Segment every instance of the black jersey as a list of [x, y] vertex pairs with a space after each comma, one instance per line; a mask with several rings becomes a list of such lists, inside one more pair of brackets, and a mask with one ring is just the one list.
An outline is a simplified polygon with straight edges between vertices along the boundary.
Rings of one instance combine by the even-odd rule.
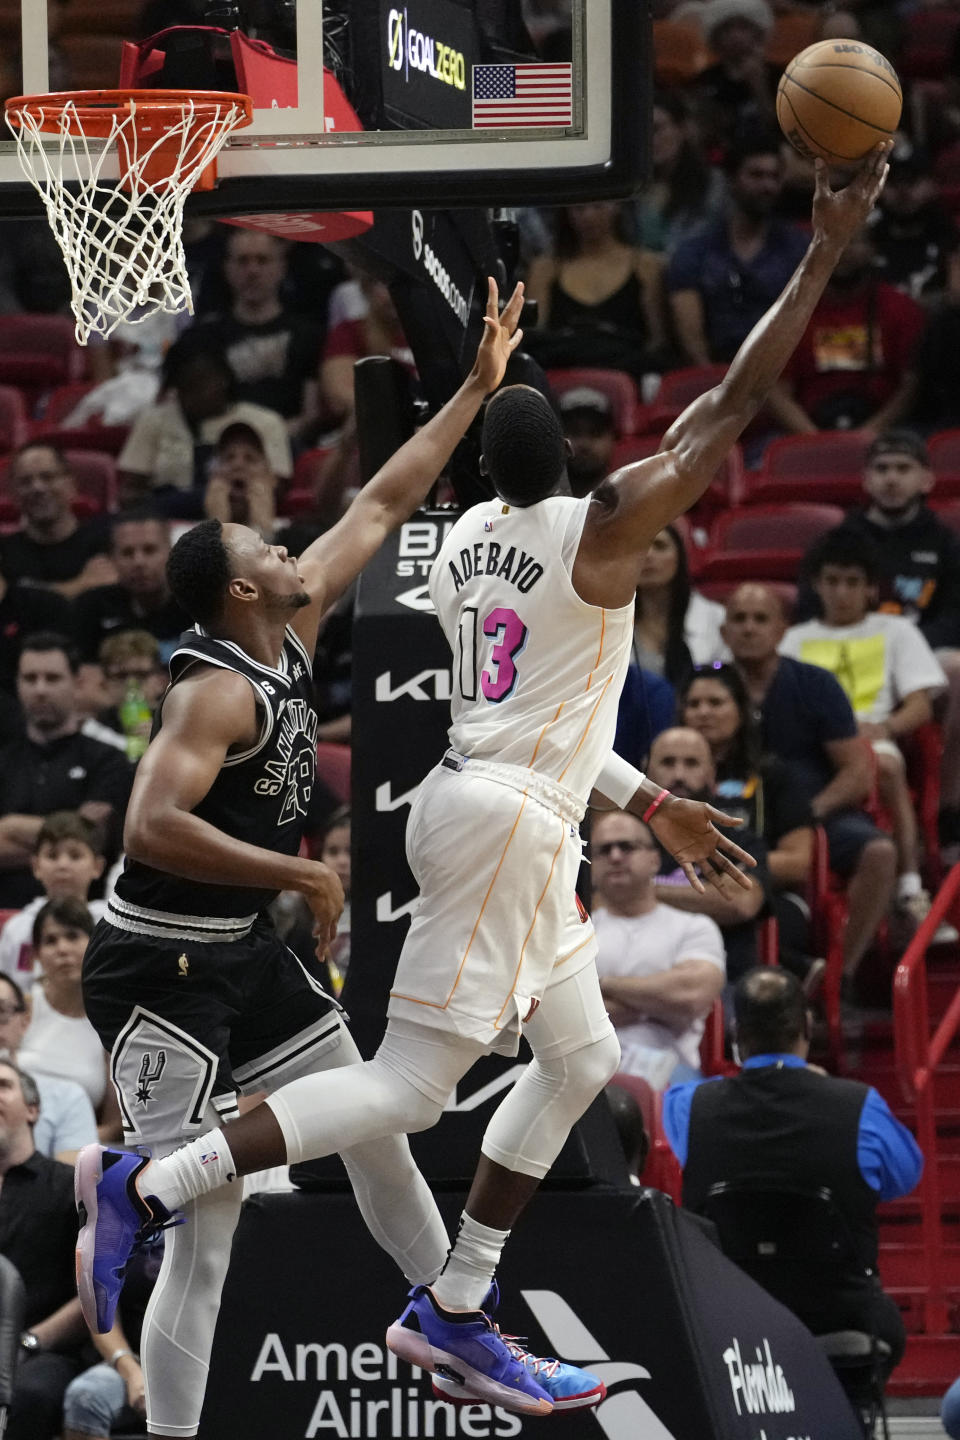
[[[310, 658], [296, 634], [288, 627], [279, 666], [275, 669], [252, 660], [237, 644], [209, 637], [198, 627], [182, 636], [170, 663], [173, 686], [200, 661], [242, 674], [254, 688], [261, 725], [258, 739], [251, 748], [229, 752], [218, 775], [194, 813], [231, 837], [286, 855], [299, 853], [315, 774], [317, 729]], [[107, 920], [123, 929], [159, 938], [169, 936], [218, 942], [242, 938], [249, 931], [258, 913], [274, 899], [278, 891], [187, 880], [128, 858], [108, 905]], [[162, 703], [153, 732], [162, 726]]]

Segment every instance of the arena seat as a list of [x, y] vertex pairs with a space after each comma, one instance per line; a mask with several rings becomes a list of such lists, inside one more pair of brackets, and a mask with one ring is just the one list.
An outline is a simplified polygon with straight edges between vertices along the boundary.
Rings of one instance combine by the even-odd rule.
[[80, 381], [58, 386], [44, 399], [42, 417], [32, 422], [30, 438], [56, 445], [61, 449], [91, 449], [118, 455], [130, 432], [130, 425], [104, 425], [94, 418], [81, 427], [65, 427], [62, 422], [88, 393], [95, 388], [95, 381]]
[[616, 433], [621, 438], [633, 435], [635, 431], [638, 400], [635, 383], [630, 375], [618, 370], [590, 367], [551, 368], [547, 373], [547, 378], [554, 393], [558, 398], [571, 389], [585, 387], [597, 390], [604, 394], [610, 402]]
[[0, 385], [0, 453], [14, 450], [26, 442], [29, 437], [29, 426], [26, 406], [23, 395], [19, 389], [12, 385]]
[[317, 745], [317, 774], [327, 785], [342, 804], [349, 804], [351, 800], [351, 750], [349, 745], [320, 741]]
[[637, 432], [662, 434], [684, 409], [694, 400], [718, 384], [724, 377], [728, 367], [720, 363], [686, 367], [667, 372], [662, 376], [659, 389], [654, 400], [649, 404], [640, 406], [637, 416]]
[[863, 498], [862, 482], [863, 468], [868, 442], [856, 434], [830, 431], [778, 437], [767, 445], [759, 471], [745, 476], [745, 499], [748, 504], [825, 501], [842, 506], [858, 504]]
[[960, 498], [960, 428], [951, 428], [934, 433], [929, 440], [930, 463], [937, 480], [934, 492], [936, 499]]
[[76, 341], [73, 322], [65, 316], [51, 315], [18, 314], [0, 316], [0, 384], [13, 384], [23, 391], [30, 410], [41, 394], [59, 385], [82, 379], [86, 368], [86, 355]]
[[680, 1202], [682, 1179], [680, 1166], [667, 1141], [662, 1123], [662, 1095], [655, 1091], [642, 1077], [618, 1072], [609, 1082], [632, 1095], [640, 1109], [650, 1144], [645, 1165], [641, 1177], [643, 1183], [670, 1195], [676, 1203]]
[[844, 512], [838, 506], [821, 504], [784, 504], [750, 507], [726, 512], [716, 517], [711, 527], [709, 543], [697, 570], [698, 578], [704, 580], [795, 580], [805, 551], [813, 540], [842, 521]]

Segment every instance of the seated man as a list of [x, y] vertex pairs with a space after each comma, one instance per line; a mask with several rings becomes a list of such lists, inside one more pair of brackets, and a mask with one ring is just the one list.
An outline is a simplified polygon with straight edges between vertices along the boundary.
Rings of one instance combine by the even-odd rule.
[[[694, 889], [675, 860], [660, 848], [659, 874], [654, 885], [655, 900], [672, 908], [712, 919], [720, 928], [726, 953], [727, 973], [732, 981], [757, 962], [755, 922], [771, 893], [766, 861], [766, 848], [761, 838], [748, 830], [736, 831], [737, 844], [757, 861], [748, 888], [725, 882], [722, 889], [710, 884], [702, 894]], [[708, 742], [698, 731], [676, 726], [659, 734], [652, 744], [646, 775], [653, 782], [682, 797], [715, 802], [715, 769]]]
[[4, 1119], [0, 1132], [0, 1179], [3, 1201], [0, 1207], [0, 1252], [18, 1269], [26, 1290], [25, 1327], [21, 1340], [21, 1354], [5, 1435], [7, 1440], [51, 1440], [61, 1432], [63, 1394], [68, 1384], [83, 1369], [80, 1352], [86, 1333], [76, 1292], [74, 1253], [77, 1229], [72, 1172], [66, 1165], [42, 1156], [35, 1147], [32, 1130], [40, 1109], [35, 1083], [7, 1059], [0, 1061], [0, 1098]]
[[[664, 1099], [664, 1125], [668, 1140], [683, 1169], [683, 1206], [697, 1213], [705, 1213], [709, 1189], [718, 1182], [747, 1182], [779, 1188], [827, 1187], [853, 1234], [865, 1264], [877, 1266], [876, 1204], [909, 1193], [919, 1181], [924, 1160], [911, 1134], [896, 1120], [877, 1091], [859, 1082], [834, 1078], [808, 1065], [809, 1019], [799, 982], [788, 971], [764, 967], [747, 973], [734, 991], [735, 1038], [744, 1069], [734, 1077], [670, 1088]], [[851, 1274], [833, 1294], [797, 1289], [790, 1306], [815, 1335], [850, 1329], [873, 1332], [890, 1346], [889, 1369], [897, 1365], [905, 1346], [904, 1325], [895, 1301], [877, 1292], [861, 1271]]]
[[645, 824], [628, 812], [594, 812], [590, 840], [595, 927], [598, 944], [597, 963], [602, 992], [621, 1047], [620, 1071], [645, 1078], [654, 1089], [664, 1089], [671, 1080], [699, 1078], [699, 1047], [706, 1017], [723, 987], [725, 972], [723, 942], [717, 924], [705, 915], [686, 914], [657, 902], [653, 886], [660, 866], [660, 851]]
[[571, 448], [567, 458], [567, 471], [572, 495], [581, 496], [589, 494], [610, 474], [617, 435], [611, 402], [603, 392], [588, 386], [578, 386], [560, 395], [559, 404], [565, 438]]
[[43, 442], [30, 442], [13, 453], [7, 470], [7, 485], [22, 514], [19, 527], [0, 541], [0, 570], [9, 584], [25, 581], [52, 589], [69, 600], [91, 587], [112, 584], [115, 570], [107, 555], [107, 534], [101, 523], [79, 523], [71, 507], [76, 495], [76, 484], [64, 454], [57, 447]]
[[850, 976], [856, 971], [891, 903], [897, 857], [893, 841], [858, 808], [867, 798], [871, 783], [869, 757], [858, 737], [856, 721], [850, 703], [836, 679], [822, 668], [783, 656], [777, 651], [787, 627], [781, 600], [768, 586], [747, 582], [730, 595], [722, 633], [736, 660], [759, 718], [763, 749], [788, 765], [793, 776], [807, 791], [814, 820], [826, 833], [831, 869], [847, 881], [848, 917], [843, 936], [844, 970]]
[[121, 513], [114, 519], [110, 535], [111, 557], [116, 571], [116, 583], [94, 587], [75, 604], [74, 629], [83, 664], [97, 664], [101, 643], [118, 630], [144, 630], [155, 636], [160, 645], [161, 658], [165, 663], [184, 630], [190, 628], [190, 619], [172, 597], [166, 578], [166, 563], [171, 543], [168, 521], [148, 510]]
[[[877, 436], [867, 451], [863, 480], [865, 507], [849, 513], [839, 529], [852, 537], [867, 536], [876, 544], [879, 556], [878, 609], [886, 613], [903, 615], [916, 626], [938, 659], [949, 681], [949, 694], [943, 698], [944, 753], [941, 768], [941, 843], [960, 852], [960, 538], [930, 506], [928, 500], [935, 482], [925, 441], [913, 430], [895, 429]], [[801, 621], [821, 615], [819, 599], [805, 577], [801, 584], [794, 619]], [[811, 549], [810, 561], [816, 558], [817, 543]]]
[[43, 889], [32, 871], [36, 843], [46, 815], [58, 810], [75, 810], [106, 833], [108, 860], [116, 857], [133, 771], [127, 760], [116, 748], [83, 734], [75, 702], [77, 662], [65, 637], [49, 633], [26, 637], [20, 659], [17, 680], [18, 695], [26, 722], [26, 735], [0, 748], [0, 904], [5, 908], [20, 908]]
[[904, 617], [871, 611], [881, 568], [876, 546], [868, 536], [853, 536], [839, 528], [824, 535], [811, 568], [811, 579], [825, 618], [790, 627], [781, 643], [782, 654], [830, 670], [844, 689], [856, 715], [859, 734], [872, 745], [876, 760], [880, 799], [890, 813], [898, 856], [897, 905], [919, 924], [930, 910], [930, 897], [921, 887], [917, 820], [908, 787], [904, 759], [896, 743], [932, 717], [932, 698], [946, 688], [945, 673], [918, 628]]

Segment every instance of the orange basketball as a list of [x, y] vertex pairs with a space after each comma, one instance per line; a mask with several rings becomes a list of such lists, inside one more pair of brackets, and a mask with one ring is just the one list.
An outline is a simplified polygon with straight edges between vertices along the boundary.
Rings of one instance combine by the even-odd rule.
[[787, 67], [779, 83], [776, 105], [779, 124], [788, 141], [806, 158], [820, 157], [831, 163], [846, 163], [859, 160], [878, 142], [890, 137], [899, 123], [902, 106], [901, 84], [891, 64], [882, 54], [860, 41], [837, 39], [817, 42], [796, 55]]

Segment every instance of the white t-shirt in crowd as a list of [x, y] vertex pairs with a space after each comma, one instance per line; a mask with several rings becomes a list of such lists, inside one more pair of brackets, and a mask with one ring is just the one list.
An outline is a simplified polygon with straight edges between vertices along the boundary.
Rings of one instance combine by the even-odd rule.
[[[592, 915], [599, 947], [597, 964], [600, 977], [637, 977], [665, 973], [684, 960], [703, 960], [713, 964], [725, 975], [725, 954], [720, 930], [712, 919], [658, 904], [648, 914], [632, 917], [617, 916], [599, 907]], [[680, 1032], [660, 1021], [646, 1018], [616, 1028], [622, 1054], [619, 1070], [645, 1078], [655, 1089], [665, 1089], [678, 1060], [695, 1069], [699, 1069], [699, 1047], [704, 1028], [705, 1016]]]
[[938, 693], [947, 683], [943, 669], [921, 632], [910, 620], [900, 616], [874, 612], [855, 625], [831, 626], [817, 620], [790, 627], [779, 647], [782, 654], [826, 669], [833, 673], [846, 693], [858, 718], [875, 723], [883, 723], [908, 694], [923, 689]]
[[78, 1083], [86, 1092], [95, 1111], [102, 1101], [106, 1086], [106, 1067], [102, 1044], [91, 1022], [85, 1017], [67, 1016], [52, 1008], [46, 998], [42, 983], [36, 983], [31, 990], [32, 1018], [18, 1052], [18, 1066], [31, 1075], [45, 1075]]
[[684, 621], [684, 638], [694, 664], [701, 665], [730, 659], [730, 652], [719, 630], [725, 619], [725, 608], [692, 589]]
[[[11, 976], [26, 993], [34, 981], [41, 977], [34, 960], [32, 936], [34, 922], [40, 910], [49, 900], [45, 895], [36, 898], [15, 914], [5, 923], [0, 931], [0, 972]], [[94, 921], [99, 921], [107, 912], [107, 900], [94, 900], [86, 904]]]

